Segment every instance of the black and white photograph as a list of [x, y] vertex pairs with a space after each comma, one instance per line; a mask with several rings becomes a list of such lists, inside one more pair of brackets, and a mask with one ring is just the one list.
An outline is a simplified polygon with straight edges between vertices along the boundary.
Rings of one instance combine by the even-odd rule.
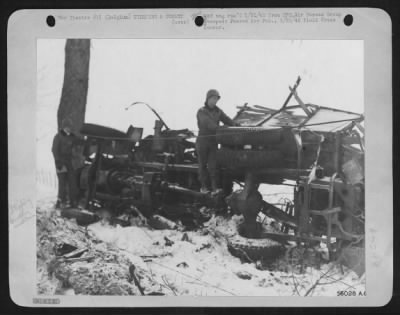
[[337, 296], [339, 291], [365, 294], [365, 258], [364, 249], [365, 217], [364, 192], [363, 41], [301, 41], [168, 39], [118, 40], [96, 39], [39, 39], [37, 43], [37, 195], [37, 289], [39, 294], [106, 295], [282, 296]]

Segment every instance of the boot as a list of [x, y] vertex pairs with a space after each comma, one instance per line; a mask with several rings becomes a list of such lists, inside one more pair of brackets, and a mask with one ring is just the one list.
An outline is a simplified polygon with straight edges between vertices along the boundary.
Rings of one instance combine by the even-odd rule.
[[62, 207], [62, 203], [60, 199], [57, 199], [56, 203], [55, 204], [55, 209], [61, 209]]
[[55, 209], [61, 210], [66, 208], [66, 206], [65, 202], [60, 199], [57, 199], [55, 206]]
[[217, 194], [221, 192], [223, 190], [219, 188], [218, 187], [217, 181], [216, 177], [211, 177], [211, 182], [212, 192], [213, 194]]

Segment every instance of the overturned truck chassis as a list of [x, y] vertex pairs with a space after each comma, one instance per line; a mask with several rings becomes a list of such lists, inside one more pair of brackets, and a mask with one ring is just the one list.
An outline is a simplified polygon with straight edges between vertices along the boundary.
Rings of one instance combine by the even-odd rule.
[[[88, 124], [83, 126], [81, 133], [87, 136], [88, 145], [95, 148], [95, 153], [81, 173], [80, 187], [86, 192], [86, 207], [94, 211], [97, 207], [107, 207], [119, 213], [133, 206], [149, 217], [155, 214], [161, 214], [173, 220], [179, 220], [190, 225], [199, 213], [198, 209], [205, 205], [218, 209], [231, 208], [233, 212], [243, 214], [244, 222], [239, 230], [242, 244], [230, 244], [246, 250], [246, 240], [269, 239], [281, 242], [294, 241], [307, 244], [326, 243], [331, 259], [346, 252], [348, 257], [355, 257], [362, 270], [364, 263], [364, 130], [361, 124], [363, 116], [355, 113], [304, 103], [296, 93], [300, 81], [299, 77], [281, 108], [277, 110], [258, 105], [250, 106], [239, 106], [234, 121], [240, 123], [240, 127], [221, 127], [217, 130], [219, 177], [222, 192], [218, 194], [206, 194], [199, 192], [199, 183], [197, 177], [198, 167], [194, 143], [189, 140], [195, 136], [188, 130], [170, 130], [163, 121], [157, 120], [154, 135], [142, 139], [142, 129], [130, 127], [126, 133], [103, 126]], [[258, 189], [261, 184], [284, 185], [293, 185], [293, 198], [280, 208], [264, 200]], [[281, 232], [266, 232], [256, 220], [260, 212], [281, 223]], [[243, 187], [233, 192], [235, 181]], [[297, 105], [288, 105], [293, 98], [297, 101]]]

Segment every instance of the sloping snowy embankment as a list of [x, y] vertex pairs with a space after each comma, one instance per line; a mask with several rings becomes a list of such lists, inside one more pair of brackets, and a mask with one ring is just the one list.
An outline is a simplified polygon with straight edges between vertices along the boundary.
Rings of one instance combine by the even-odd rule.
[[[146, 294], [156, 292], [168, 295], [237, 296], [290, 296], [294, 295], [335, 296], [339, 290], [353, 290], [357, 292], [365, 292], [365, 278], [359, 279], [355, 273], [345, 268], [343, 275], [338, 267], [331, 264], [325, 264], [318, 270], [308, 267], [303, 275], [277, 270], [260, 270], [252, 263], [241, 263], [240, 259], [232, 256], [228, 251], [226, 238], [235, 234], [237, 225], [241, 220], [241, 216], [235, 216], [230, 219], [215, 216], [199, 231], [156, 230], [143, 226], [112, 226], [103, 221], [90, 225], [87, 230], [77, 225], [75, 221], [62, 218], [53, 208], [54, 200], [54, 191], [39, 185], [39, 201], [37, 214], [38, 276], [38, 289], [41, 294], [62, 294], [66, 292], [78, 294], [95, 294], [136, 295], [140, 294], [129, 274], [129, 265], [135, 265], [139, 280]], [[62, 241], [78, 247], [90, 248], [85, 255], [94, 257], [91, 261], [67, 262], [54, 266], [53, 243]]]

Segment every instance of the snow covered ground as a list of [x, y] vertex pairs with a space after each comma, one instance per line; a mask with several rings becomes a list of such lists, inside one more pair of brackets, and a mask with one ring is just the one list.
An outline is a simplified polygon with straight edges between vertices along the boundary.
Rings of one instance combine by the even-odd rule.
[[[345, 268], [341, 271], [339, 267], [331, 263], [323, 264], [320, 269], [309, 267], [301, 274], [287, 267], [287, 262], [283, 258], [273, 270], [259, 270], [254, 263], [242, 263], [240, 259], [231, 255], [227, 248], [227, 238], [236, 234], [236, 227], [242, 218], [234, 215], [231, 219], [215, 215], [202, 228], [195, 231], [161, 230], [154, 230], [146, 226], [112, 226], [103, 220], [88, 226], [87, 231], [73, 220], [62, 218], [53, 207], [55, 196], [54, 187], [47, 185], [38, 185], [39, 200], [37, 217], [38, 227], [37, 235], [38, 251], [38, 292], [45, 294], [128, 294], [135, 295], [140, 294], [133, 282], [129, 278], [129, 267], [132, 263], [136, 268], [138, 277], [145, 293], [156, 292], [168, 295], [215, 296], [336, 296], [339, 291], [348, 290], [359, 292], [365, 292], [365, 278], [360, 278], [352, 271]], [[53, 267], [54, 255], [52, 251], [56, 241], [67, 242], [75, 246], [89, 248], [87, 255], [94, 255], [94, 261], [82, 261], [62, 264], [58, 271], [48, 272]]]

